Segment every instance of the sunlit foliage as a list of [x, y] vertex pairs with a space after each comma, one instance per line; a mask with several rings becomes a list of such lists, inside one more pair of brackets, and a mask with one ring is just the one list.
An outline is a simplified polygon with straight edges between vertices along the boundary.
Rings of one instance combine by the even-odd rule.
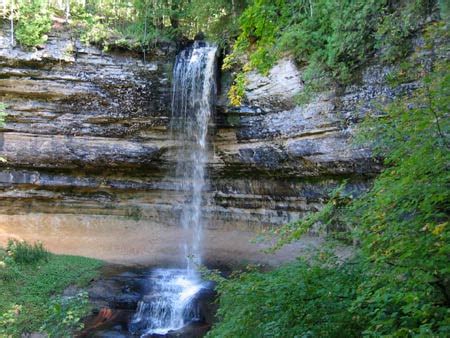
[[[238, 328], [252, 336], [296, 336], [346, 336], [445, 337], [450, 335], [450, 230], [449, 225], [450, 175], [448, 169], [450, 165], [450, 128], [449, 117], [450, 95], [450, 63], [445, 59], [434, 64], [433, 70], [421, 79], [421, 86], [411, 95], [406, 95], [386, 106], [381, 106], [364, 122], [360, 138], [371, 145], [378, 156], [385, 158], [385, 169], [367, 193], [357, 197], [341, 188], [333, 193], [329, 203], [319, 212], [280, 229], [281, 239], [280, 246], [300, 237], [314, 226], [346, 229], [350, 240], [356, 244], [354, 259], [341, 263], [316, 261], [312, 263], [290, 265], [265, 274], [251, 272], [229, 280], [219, 281], [220, 305], [220, 321], [209, 335], [213, 337], [232, 337]], [[444, 40], [448, 38], [445, 24], [437, 23], [429, 28], [434, 39], [440, 34]]]

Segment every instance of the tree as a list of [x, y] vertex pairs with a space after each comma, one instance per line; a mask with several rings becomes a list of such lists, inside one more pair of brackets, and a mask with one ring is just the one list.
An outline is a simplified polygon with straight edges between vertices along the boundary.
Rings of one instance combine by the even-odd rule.
[[[6, 111], [5, 112], [6, 106], [4, 103], [0, 102], [0, 128], [4, 128], [3, 127], [5, 123]], [[5, 162], [7, 161], [4, 158], [0, 156], [0, 163]]]
[[10, 7], [10, 44], [13, 48], [14, 44], [14, 0], [11, 0]]

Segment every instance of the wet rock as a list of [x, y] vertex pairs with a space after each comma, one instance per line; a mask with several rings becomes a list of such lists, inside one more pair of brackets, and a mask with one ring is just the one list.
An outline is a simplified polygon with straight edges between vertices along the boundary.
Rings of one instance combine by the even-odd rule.
[[97, 337], [133, 337], [127, 330], [127, 324], [133, 313], [133, 311], [128, 311], [112, 309], [105, 307], [100, 310], [95, 314], [87, 318], [84, 322], [84, 329], [79, 334], [75, 335], [80, 338]]
[[101, 278], [92, 283], [88, 289], [89, 298], [93, 301], [97, 308], [102, 308], [104, 307], [113, 309], [128, 310], [135, 310], [139, 301], [140, 301], [142, 297], [141, 293], [142, 285], [144, 282], [145, 276], [129, 273], [125, 273], [114, 276]]
[[215, 319], [215, 314], [217, 310], [216, 295], [213, 289], [215, 285], [211, 282], [203, 282], [203, 287], [196, 295], [191, 304], [197, 314], [195, 317], [189, 316], [190, 323], [178, 331], [171, 331], [164, 335], [151, 334], [147, 335], [142, 335], [147, 327], [145, 322], [131, 321], [138, 308], [137, 301], [150, 302], [155, 299], [160, 300], [161, 296], [154, 288], [152, 269], [142, 268], [135, 268], [130, 271], [123, 270], [127, 267], [111, 266], [105, 268], [101, 277], [93, 282], [88, 289], [89, 297], [95, 308], [91, 316], [84, 320], [85, 328], [78, 336], [83, 337], [134, 337], [138, 336], [153, 337], [203, 337], [210, 328]]
[[214, 284], [210, 284], [210, 285], [200, 290], [198, 294], [196, 295], [199, 312], [202, 315], [201, 322], [211, 325], [216, 322], [216, 315], [218, 308], [218, 304], [216, 301], [217, 295], [214, 289]]
[[182, 329], [175, 331], [171, 331], [168, 333], [164, 335], [155, 335], [155, 334], [147, 336], [145, 337], [152, 338], [162, 337], [167, 338], [174, 338], [178, 337], [187, 338], [199, 338], [204, 337], [211, 327], [209, 325], [205, 324], [192, 323]]

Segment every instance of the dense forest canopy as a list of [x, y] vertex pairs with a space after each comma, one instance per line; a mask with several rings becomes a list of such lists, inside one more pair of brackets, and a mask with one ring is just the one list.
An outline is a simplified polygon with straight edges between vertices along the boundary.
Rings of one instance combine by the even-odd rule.
[[31, 38], [23, 38], [19, 33], [17, 37], [20, 43], [26, 46], [33, 46], [43, 42], [42, 36], [46, 34], [50, 29], [51, 18], [58, 17], [63, 18], [73, 26], [79, 28], [85, 41], [105, 45], [109, 43], [131, 48], [137, 47], [147, 49], [156, 41], [179, 38], [183, 36], [192, 39], [196, 33], [202, 31], [215, 38], [225, 38], [236, 34], [237, 17], [242, 11], [246, 3], [241, 0], [210, 0], [206, 1], [198, 0], [187, 1], [183, 0], [93, 0], [4, 0], [1, 7], [2, 16], [16, 22], [19, 30], [29, 26], [29, 32], [38, 29], [36, 35]]

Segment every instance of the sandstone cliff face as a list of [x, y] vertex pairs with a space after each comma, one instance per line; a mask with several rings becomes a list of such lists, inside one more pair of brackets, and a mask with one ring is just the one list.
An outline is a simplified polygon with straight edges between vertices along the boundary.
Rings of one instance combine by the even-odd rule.
[[[0, 155], [7, 159], [0, 170], [0, 241], [14, 235], [28, 239], [55, 237], [50, 247], [57, 251], [91, 255], [118, 261], [137, 260], [150, 256], [159, 261], [170, 258], [173, 252], [167, 250], [167, 242], [175, 242], [181, 233], [174, 225], [185, 197], [176, 190], [177, 182], [168, 174], [176, 161], [174, 149], [177, 145], [171, 141], [169, 129], [171, 93], [170, 80], [175, 51], [172, 47], [158, 48], [147, 63], [126, 53], [105, 54], [97, 49], [75, 45], [62, 34], [52, 37], [43, 49], [32, 52], [9, 48], [6, 34], [0, 32], [0, 101], [7, 104], [7, 123], [0, 135]], [[359, 84], [346, 89], [317, 95], [308, 105], [295, 105], [295, 97], [302, 89], [301, 73], [289, 59], [279, 61], [267, 77], [252, 72], [248, 77], [246, 106], [236, 109], [227, 108], [225, 104], [219, 104], [211, 134], [211, 156], [208, 164], [209, 180], [208, 191], [205, 197], [206, 251], [211, 259], [231, 258], [277, 262], [278, 258], [262, 258], [257, 246], [253, 247], [247, 243], [252, 231], [267, 226], [279, 225], [298, 218], [306, 212], [319, 209], [329, 190], [347, 178], [354, 189], [362, 189], [380, 169], [380, 165], [371, 155], [369, 150], [353, 146], [351, 140], [355, 126], [369, 106], [372, 99], [383, 100], [391, 99], [395, 94], [385, 83], [386, 69], [375, 66], [366, 70]], [[297, 253], [288, 249], [278, 257], [284, 259]], [[109, 253], [99, 254], [95, 245]], [[312, 238], [309, 243], [319, 244]]]
[[364, 74], [361, 83], [344, 91], [337, 90], [315, 95], [308, 104], [300, 105], [295, 104], [295, 98], [303, 89], [302, 74], [290, 59], [283, 59], [265, 77], [253, 71], [247, 75], [246, 105], [235, 110], [223, 105], [217, 121], [217, 132], [214, 139], [215, 163], [221, 170], [217, 175], [217, 182], [227, 182], [214, 191], [215, 205], [236, 208], [247, 204], [247, 209], [264, 210], [265, 216], [260, 218], [260, 222], [270, 224], [286, 223], [301, 216], [306, 212], [318, 209], [330, 190], [344, 180], [348, 180], [350, 188], [357, 190], [364, 189], [368, 183], [381, 169], [380, 162], [373, 157], [369, 149], [355, 146], [352, 137], [358, 122], [370, 107], [372, 99], [379, 100], [391, 100], [395, 95], [385, 82], [386, 69], [368, 68]]
[[[0, 139], [0, 151], [7, 161], [2, 167], [1, 175], [5, 193], [20, 192], [23, 198], [29, 195], [45, 195], [47, 200], [68, 188], [73, 191], [91, 189], [100, 191], [102, 183], [107, 189], [124, 182], [126, 175], [144, 175], [148, 171], [160, 173], [162, 157], [169, 146], [166, 130], [170, 100], [170, 69], [173, 50], [159, 50], [150, 62], [143, 63], [140, 59], [125, 54], [105, 55], [98, 49], [86, 47], [77, 48], [75, 52], [67, 52], [75, 49], [74, 43], [60, 35], [52, 37], [44, 49], [32, 52], [9, 48], [6, 35], [0, 36], [0, 98], [7, 106], [7, 123]], [[18, 200], [8, 198], [2, 202], [2, 208], [13, 207]], [[109, 177], [114, 178], [116, 183], [104, 184]], [[20, 208], [12, 212], [22, 212]]]

